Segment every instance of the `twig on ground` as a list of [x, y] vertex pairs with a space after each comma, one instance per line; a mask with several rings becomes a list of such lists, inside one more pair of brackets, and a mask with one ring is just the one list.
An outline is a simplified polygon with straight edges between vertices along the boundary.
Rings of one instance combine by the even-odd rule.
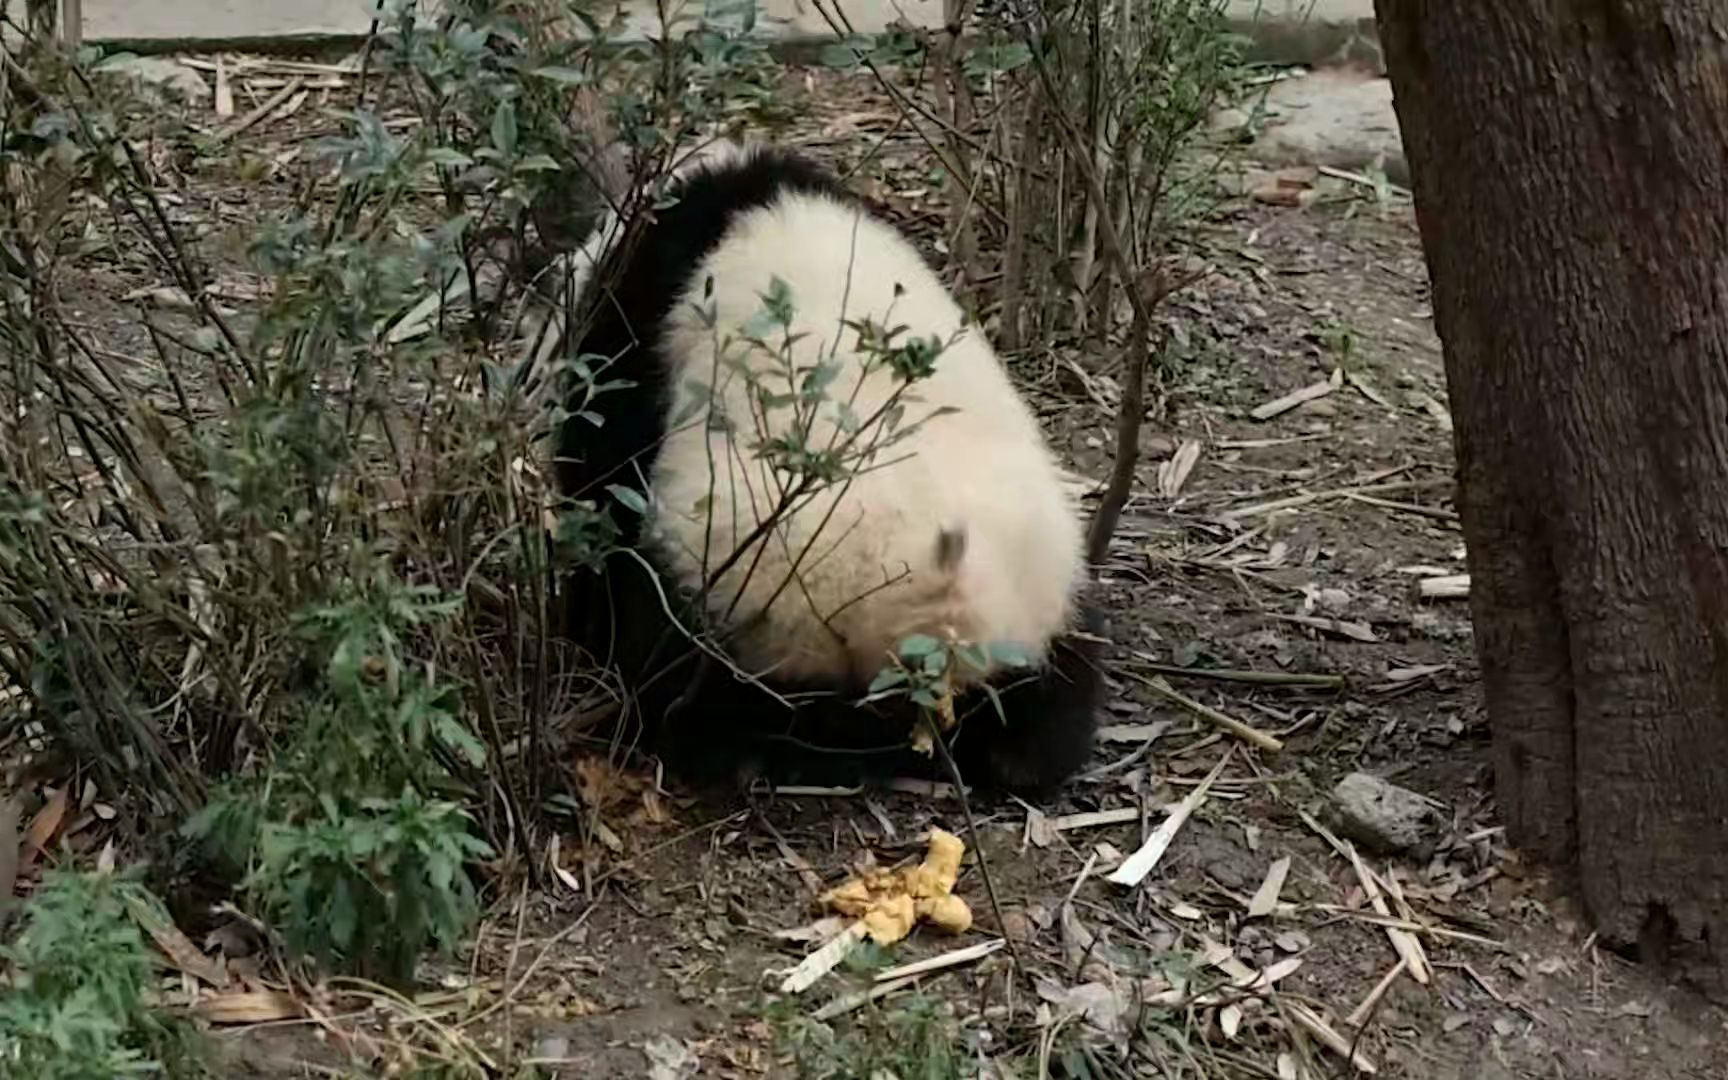
[[1234, 749], [1232, 745], [1196, 789], [1186, 796], [1139, 848], [1105, 879], [1113, 883], [1131, 887], [1136, 886], [1155, 868], [1177, 833], [1206, 797], [1211, 787], [1231, 759]]
[[1250, 413], [1250, 417], [1257, 421], [1269, 420], [1308, 402], [1329, 395], [1338, 388], [1342, 381], [1342, 368], [1334, 368], [1332, 374], [1325, 380], [1305, 386], [1254, 408]]
[[1048, 818], [1047, 823], [1051, 830], [1058, 833], [1078, 829], [1131, 822], [1138, 819], [1139, 813], [1137, 808], [1125, 807], [1116, 809], [1082, 812]]
[[1353, 1041], [1347, 1040], [1319, 1016], [1305, 1005], [1293, 1001], [1286, 1004], [1289, 1015], [1318, 1039], [1321, 1043], [1344, 1059], [1359, 1072], [1372, 1075], [1378, 1073], [1377, 1064], [1357, 1050]]
[[1473, 944], [1501, 951], [1511, 951], [1511, 947], [1504, 942], [1477, 934], [1363, 911], [1334, 904], [1313, 904], [1306, 907], [1311, 910], [1355, 920], [1387, 928], [1401, 930], [1412, 934], [1425, 935], [1439, 939]]
[[1008, 939], [1004, 937], [989, 940], [910, 963], [886, 969], [876, 974], [875, 981], [879, 984], [909, 978], [915, 978], [978, 960], [988, 956], [1004, 947]]
[[1279, 739], [1202, 703], [1188, 697], [1173, 689], [1160, 677], [1147, 677], [1125, 669], [1124, 674], [1174, 704], [1241, 739], [1269, 752], [1280, 752], [1285, 747]]
[[887, 982], [879, 982], [864, 990], [840, 996], [815, 1011], [813, 1018], [819, 1021], [826, 1021], [854, 1011], [872, 1002], [909, 986], [917, 981], [919, 976], [915, 974]]
[[1161, 675], [1222, 681], [1265, 686], [1288, 686], [1339, 689], [1346, 684], [1345, 676], [1323, 674], [1235, 669], [1210, 669], [1158, 663], [1135, 656], [1130, 662], [1135, 667]]
[[1371, 626], [1364, 622], [1326, 617], [1284, 613], [1272, 613], [1272, 617], [1323, 632], [1366, 643], [1378, 643], [1380, 639]]
[[1359, 1005], [1346, 1018], [1346, 1024], [1358, 1028], [1358, 1036], [1376, 1010], [1379, 1002], [1400, 973], [1407, 969], [1407, 960], [1401, 955], [1392, 967], [1385, 973]]
[[[1352, 845], [1338, 837], [1305, 810], [1298, 810], [1299, 818], [1351, 865], [1374, 911], [1386, 919], [1392, 918], [1390, 909], [1374, 875], [1362, 862]], [[1394, 949], [1406, 962], [1411, 977], [1426, 986], [1431, 980], [1426, 956], [1419, 941], [1408, 931], [1389, 925], [1385, 928]]]
[[468, 1027], [510, 1004], [523, 990], [534, 973], [554, 948], [583, 926], [599, 905], [601, 898], [596, 898], [571, 922], [547, 939], [523, 973], [496, 1002], [463, 1019], [457, 1026]]
[[1425, 599], [1464, 599], [1469, 597], [1471, 580], [1469, 573], [1423, 578], [1418, 585], [1419, 595]]
[[1382, 499], [1357, 492], [1345, 494], [1345, 499], [1374, 507], [1422, 516], [1449, 523], [1458, 523], [1460, 519], [1456, 511], [1419, 504]]
[[860, 918], [850, 923], [845, 929], [805, 956], [788, 972], [778, 987], [780, 992], [795, 994], [802, 992], [843, 961], [850, 952], [869, 935], [864, 920]]
[[243, 133], [263, 120], [297, 93], [306, 81], [299, 77], [292, 79], [258, 106], [237, 121], [218, 130], [211, 137], [212, 143], [221, 144]]
[[1355, 495], [1374, 494], [1417, 490], [1449, 484], [1454, 482], [1449, 477], [1420, 480], [1392, 481], [1337, 488], [1314, 492], [1307, 492], [1223, 511], [1215, 516], [1222, 522], [1231, 522], [1284, 510], [1293, 509], [1322, 501]]

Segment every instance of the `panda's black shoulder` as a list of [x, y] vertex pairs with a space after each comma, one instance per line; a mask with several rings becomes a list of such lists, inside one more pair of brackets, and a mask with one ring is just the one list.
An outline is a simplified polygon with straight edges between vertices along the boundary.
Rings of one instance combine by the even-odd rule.
[[[662, 436], [670, 358], [659, 354], [660, 333], [680, 296], [686, 292], [704, 260], [716, 250], [739, 217], [790, 195], [815, 195], [854, 204], [859, 202], [836, 176], [815, 161], [787, 147], [756, 145], [718, 156], [689, 168], [673, 180], [637, 243], [616, 246], [606, 257], [606, 266], [591, 277], [587, 288], [604, 288], [606, 301], [595, 303], [574, 352], [616, 360], [611, 374], [626, 384], [612, 389], [597, 402], [606, 422], [600, 428], [573, 414], [562, 425], [556, 457], [562, 491], [577, 497], [597, 497], [605, 484], [630, 482], [630, 463], [650, 453]], [[620, 510], [621, 519], [632, 522], [626, 536], [634, 536], [634, 515]]]
[[583, 351], [612, 356], [635, 342], [639, 333], [653, 337], [703, 261], [718, 248], [737, 219], [789, 195], [817, 195], [854, 205], [861, 203], [834, 174], [810, 158], [788, 148], [757, 145], [692, 166], [671, 183], [638, 244], [626, 245], [613, 254], [625, 260], [612, 274], [595, 275], [609, 280], [610, 301], [583, 343]]
[[717, 160], [696, 166], [670, 185], [668, 206], [656, 215], [661, 228], [686, 238], [701, 256], [717, 247], [725, 232], [738, 217], [771, 204], [786, 194], [821, 196], [850, 204], [857, 203], [856, 197], [829, 169], [795, 150], [774, 146], [754, 146]]

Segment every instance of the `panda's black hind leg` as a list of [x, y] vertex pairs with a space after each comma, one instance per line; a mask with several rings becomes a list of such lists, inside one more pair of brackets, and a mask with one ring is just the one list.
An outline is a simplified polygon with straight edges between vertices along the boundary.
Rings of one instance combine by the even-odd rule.
[[972, 776], [981, 767], [989, 784], [1028, 798], [1046, 800], [1088, 763], [1094, 747], [1098, 713], [1104, 693], [1101, 642], [1089, 639], [1104, 635], [1104, 620], [1101, 610], [1086, 605], [1077, 619], [1085, 636], [1069, 635], [1055, 642], [1047, 665], [1035, 674], [1016, 681], [998, 691], [1001, 715], [987, 698], [969, 710], [961, 736], [956, 742], [956, 755], [963, 773]]

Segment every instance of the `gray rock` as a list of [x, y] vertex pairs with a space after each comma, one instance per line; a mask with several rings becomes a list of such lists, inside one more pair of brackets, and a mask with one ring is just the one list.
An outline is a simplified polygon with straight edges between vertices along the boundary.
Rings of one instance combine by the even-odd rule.
[[152, 57], [130, 56], [101, 65], [102, 74], [138, 81], [148, 90], [158, 90], [187, 103], [202, 104], [211, 97], [212, 91], [197, 72], [171, 59]]
[[569, 1055], [569, 1039], [561, 1035], [549, 1035], [538, 1040], [535, 1047], [535, 1055], [541, 1058], [557, 1060]]
[[1341, 779], [1331, 793], [1331, 814], [1335, 826], [1340, 833], [1377, 853], [1390, 854], [1423, 846], [1437, 818], [1433, 805], [1424, 797], [1366, 773], [1354, 772]]
[[1380, 169], [1391, 182], [1408, 187], [1409, 174], [1388, 80], [1348, 70], [1323, 70], [1273, 84], [1264, 99], [1268, 121], [1252, 148], [1253, 157], [1273, 165], [1322, 165], [1353, 171]]
[[1248, 57], [1252, 62], [1285, 65], [1294, 64], [1320, 66], [1357, 63], [1383, 74], [1374, 9], [1372, 0], [1227, 0], [1226, 13], [1235, 29], [1247, 35], [1251, 42]]
[[679, 1080], [698, 1075], [700, 1068], [699, 1058], [687, 1043], [665, 1032], [661, 1032], [650, 1037], [642, 1049], [649, 1063], [648, 1075], [651, 1080]]
[[1209, 118], [1209, 125], [1212, 130], [1238, 142], [1248, 142], [1253, 138], [1253, 132], [1250, 127], [1253, 117], [1247, 110], [1233, 106], [1225, 106], [1214, 111]]

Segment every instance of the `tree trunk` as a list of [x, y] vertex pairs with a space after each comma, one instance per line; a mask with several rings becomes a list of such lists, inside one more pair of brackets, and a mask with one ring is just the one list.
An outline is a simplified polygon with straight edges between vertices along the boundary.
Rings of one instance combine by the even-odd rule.
[[1377, 1], [1378, 18], [1414, 185], [1456, 424], [1460, 511], [1469, 547], [1472, 613], [1494, 741], [1499, 802], [1512, 840], [1539, 858], [1572, 868], [1588, 911], [1606, 940], [1637, 945], [1648, 960], [1676, 960], [1720, 991], [1728, 974], [1728, 46], [1720, 4], [1698, 0]]

